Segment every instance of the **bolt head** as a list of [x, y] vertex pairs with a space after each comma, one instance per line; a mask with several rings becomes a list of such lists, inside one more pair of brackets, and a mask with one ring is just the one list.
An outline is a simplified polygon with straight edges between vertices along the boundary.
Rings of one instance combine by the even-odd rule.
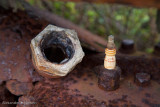
[[134, 41], [129, 39], [126, 39], [122, 41], [119, 51], [122, 53], [130, 54], [134, 52], [135, 52], [135, 50]]
[[150, 75], [146, 73], [137, 73], [135, 76], [135, 81], [137, 84], [138, 85], [143, 86], [147, 86], [150, 82]]

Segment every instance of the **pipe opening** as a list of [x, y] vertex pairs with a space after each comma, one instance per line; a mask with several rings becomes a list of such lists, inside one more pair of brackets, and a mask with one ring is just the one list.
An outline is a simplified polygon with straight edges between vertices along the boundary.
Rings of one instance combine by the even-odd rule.
[[70, 59], [72, 58], [74, 53], [74, 49], [73, 45], [71, 41], [67, 36], [64, 31], [55, 31], [51, 32], [50, 34], [48, 34], [42, 39], [41, 44], [41, 50], [43, 54], [44, 57], [49, 61], [53, 63], [61, 64], [65, 63]]
[[53, 47], [49, 47], [44, 49], [44, 53], [47, 59], [51, 62], [59, 63], [65, 59], [67, 57], [61, 48], [56, 46], [51, 46]]

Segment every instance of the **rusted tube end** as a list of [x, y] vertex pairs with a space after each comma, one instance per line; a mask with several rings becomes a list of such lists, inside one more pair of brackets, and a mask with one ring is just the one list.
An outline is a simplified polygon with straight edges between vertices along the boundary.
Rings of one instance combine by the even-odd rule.
[[75, 31], [58, 27], [52, 25], [48, 25], [47, 27], [34, 38], [33, 38], [31, 42], [32, 58], [33, 64], [37, 71], [43, 76], [54, 78], [61, 77], [67, 75], [77, 64], [81, 62], [82, 58], [84, 57], [84, 53], [81, 47], [79, 40]]
[[160, 42], [154, 46], [154, 53], [153, 51], [154, 55], [159, 56], [160, 56]]
[[146, 73], [137, 73], [135, 76], [135, 83], [140, 86], [148, 86], [150, 83], [150, 75]]
[[117, 65], [115, 69], [111, 70], [106, 69], [102, 66], [101, 66], [98, 77], [98, 86], [102, 89], [107, 91], [111, 91], [115, 90], [119, 88], [120, 82], [121, 69], [120, 69]]
[[134, 53], [135, 51], [134, 41], [129, 39], [124, 39], [126, 40], [123, 40], [119, 49], [119, 52], [123, 53], [128, 54]]

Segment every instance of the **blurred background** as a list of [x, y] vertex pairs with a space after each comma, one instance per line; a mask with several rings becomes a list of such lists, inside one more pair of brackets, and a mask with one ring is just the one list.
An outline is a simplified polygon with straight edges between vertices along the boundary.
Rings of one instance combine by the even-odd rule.
[[[60, 16], [66, 19], [83, 28], [88, 30], [93, 33], [98, 35], [106, 39], [111, 34], [115, 36], [116, 42], [117, 47], [119, 47], [120, 43], [123, 39], [130, 39], [134, 40], [138, 50], [149, 53], [152, 53], [154, 49], [153, 50], [154, 45], [158, 43], [160, 40], [160, 35], [158, 31], [160, 28], [159, 24], [160, 20], [158, 12], [159, 11], [155, 8], [141, 8], [118, 4], [110, 4], [104, 3], [100, 4], [96, 3], [76, 2], [68, 2], [49, 0], [24, 0], [27, 2], [31, 5], [51, 12]], [[20, 2], [18, 2], [22, 0], [8, 0], [9, 2], [8, 4], [6, 0], [0, 0], [1, 2], [1, 6], [5, 8], [12, 7], [13, 11], [15, 12], [19, 9], [24, 10], [24, 9]]]

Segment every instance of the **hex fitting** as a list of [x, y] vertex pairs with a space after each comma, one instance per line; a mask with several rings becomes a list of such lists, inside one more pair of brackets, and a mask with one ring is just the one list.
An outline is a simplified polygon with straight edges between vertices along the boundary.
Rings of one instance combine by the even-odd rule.
[[83, 57], [84, 57], [84, 53], [81, 47], [79, 40], [77, 36], [77, 33], [73, 30], [66, 29], [58, 27], [52, 25], [48, 25], [47, 27], [34, 38], [31, 40], [31, 44], [30, 44], [32, 52], [32, 61], [34, 66], [39, 73], [43, 76], [51, 77], [52, 78], [61, 77], [66, 75], [72, 70], [73, 70], [76, 65], [81, 62]]
[[116, 65], [115, 69], [110, 69], [112, 70], [106, 69], [102, 66], [100, 66], [98, 76], [98, 84], [99, 88], [100, 88], [106, 91], [112, 91], [118, 89], [120, 85], [120, 83], [121, 69], [117, 66]]

